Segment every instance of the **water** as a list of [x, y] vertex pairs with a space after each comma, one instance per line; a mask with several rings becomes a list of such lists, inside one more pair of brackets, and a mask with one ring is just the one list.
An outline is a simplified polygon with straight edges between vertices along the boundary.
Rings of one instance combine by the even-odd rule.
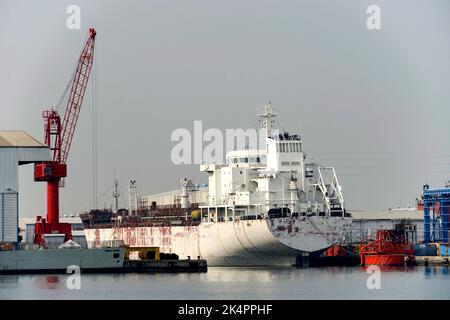
[[192, 299], [196, 300], [215, 299], [450, 299], [450, 282], [449, 269], [445, 267], [382, 268], [380, 281], [381, 289], [367, 289], [367, 281], [371, 274], [359, 267], [325, 267], [304, 269], [288, 268], [209, 268], [208, 273], [150, 274], [109, 274], [81, 275], [81, 290], [69, 290], [66, 284], [69, 275], [0, 275], [0, 299]]

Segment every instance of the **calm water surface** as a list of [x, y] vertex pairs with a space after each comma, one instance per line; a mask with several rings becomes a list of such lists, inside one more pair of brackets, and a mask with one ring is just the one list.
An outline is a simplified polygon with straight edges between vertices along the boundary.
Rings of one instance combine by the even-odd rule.
[[384, 268], [381, 273], [381, 289], [368, 290], [366, 283], [371, 274], [359, 267], [327, 267], [306, 269], [286, 268], [209, 268], [208, 273], [150, 274], [121, 274], [81, 275], [81, 290], [71, 290], [65, 285], [69, 275], [0, 275], [0, 299], [193, 299], [197, 300], [214, 299], [450, 299], [450, 282], [449, 269], [445, 267]]

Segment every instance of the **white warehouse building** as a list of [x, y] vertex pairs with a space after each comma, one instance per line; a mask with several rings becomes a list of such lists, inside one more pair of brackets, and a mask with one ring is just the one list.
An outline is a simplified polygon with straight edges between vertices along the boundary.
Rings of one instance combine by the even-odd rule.
[[49, 147], [43, 144], [24, 131], [0, 131], [0, 242], [18, 242], [19, 224], [19, 216], [18, 199], [19, 195], [18, 176], [18, 167], [21, 165], [50, 160], [50, 152]]

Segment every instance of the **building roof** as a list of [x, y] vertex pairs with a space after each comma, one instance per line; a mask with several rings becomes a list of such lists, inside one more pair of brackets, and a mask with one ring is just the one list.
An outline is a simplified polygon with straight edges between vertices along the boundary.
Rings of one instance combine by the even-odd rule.
[[28, 147], [47, 148], [49, 147], [40, 142], [24, 131], [14, 130], [9, 131], [0, 131], [0, 147]]
[[353, 218], [357, 220], [404, 220], [402, 219], [409, 220], [423, 220], [423, 211], [411, 210], [391, 210], [376, 212], [371, 211], [367, 211], [349, 210]]

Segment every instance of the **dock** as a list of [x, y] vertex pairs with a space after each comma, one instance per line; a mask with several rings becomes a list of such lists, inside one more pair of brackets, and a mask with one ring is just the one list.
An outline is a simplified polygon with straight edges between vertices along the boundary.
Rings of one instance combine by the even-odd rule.
[[449, 257], [447, 256], [415, 256], [414, 259], [414, 265], [419, 266], [439, 265], [444, 266], [449, 266]]
[[184, 259], [182, 260], [125, 260], [123, 265], [122, 272], [127, 273], [141, 273], [164, 272], [172, 273], [177, 272], [207, 272], [207, 261], [203, 259], [198, 259], [194, 260], [188, 259]]

